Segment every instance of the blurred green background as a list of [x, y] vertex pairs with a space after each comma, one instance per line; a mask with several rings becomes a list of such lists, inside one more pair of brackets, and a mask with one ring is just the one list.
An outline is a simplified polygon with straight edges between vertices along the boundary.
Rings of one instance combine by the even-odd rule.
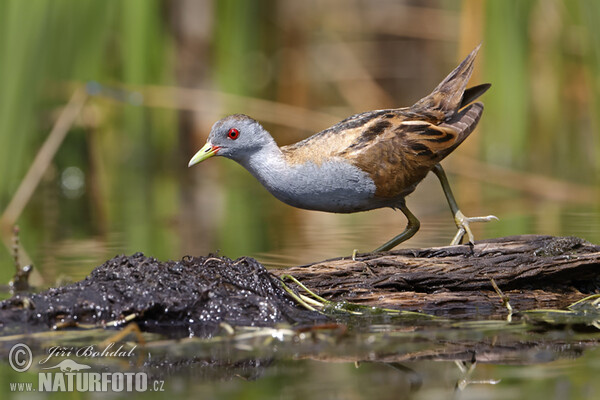
[[[188, 170], [187, 161], [203, 144], [213, 122], [229, 113], [246, 113], [261, 121], [281, 145], [295, 142], [351, 114], [371, 109], [408, 106], [429, 92], [478, 42], [483, 44], [471, 83], [492, 82], [493, 88], [482, 98], [487, 107], [478, 130], [445, 162], [461, 208], [466, 215], [495, 214], [502, 220], [476, 228], [477, 237], [532, 233], [579, 236], [600, 244], [598, 189], [600, 181], [600, 3], [596, 1], [522, 0], [404, 1], [370, 0], [336, 1], [52, 0], [0, 0], [0, 212], [6, 210], [21, 184], [34, 192], [12, 204], [18, 212], [3, 215], [2, 230], [6, 248], [0, 249], [0, 282], [7, 282], [14, 272], [11, 249], [13, 223], [20, 225], [21, 262], [32, 261], [39, 272], [37, 282], [49, 286], [62, 277], [79, 280], [110, 256], [140, 251], [161, 259], [218, 251], [230, 258], [248, 254], [275, 265], [295, 264], [372, 249], [404, 229], [405, 218], [389, 209], [351, 215], [334, 215], [293, 209], [272, 198], [246, 171], [229, 160], [214, 159]], [[455, 228], [438, 184], [428, 178], [407, 202], [423, 222], [421, 232], [403, 247], [447, 244]], [[61, 115], [68, 120], [57, 152], [41, 152], [52, 161], [41, 165], [39, 183], [24, 176]]]

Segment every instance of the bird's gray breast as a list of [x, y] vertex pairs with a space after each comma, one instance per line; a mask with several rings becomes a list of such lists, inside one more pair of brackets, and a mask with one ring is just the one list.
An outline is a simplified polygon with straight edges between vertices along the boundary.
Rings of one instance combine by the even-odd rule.
[[344, 213], [368, 210], [374, 207], [374, 195], [376, 188], [374, 183], [367, 173], [349, 163], [339, 159], [335, 159], [319, 164], [311, 162], [294, 165], [283, 165], [279, 168], [274, 168], [265, 176], [256, 176], [275, 197], [288, 204], [299, 208], [331, 212]]

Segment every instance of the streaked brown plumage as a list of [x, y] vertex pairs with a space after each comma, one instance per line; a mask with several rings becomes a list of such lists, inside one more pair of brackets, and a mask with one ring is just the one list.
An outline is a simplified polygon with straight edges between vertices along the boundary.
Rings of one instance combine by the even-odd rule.
[[214, 124], [206, 146], [191, 159], [189, 166], [217, 154], [234, 159], [250, 171], [272, 193], [281, 200], [296, 207], [333, 212], [356, 212], [382, 207], [398, 208], [407, 216], [409, 223], [405, 231], [377, 250], [386, 250], [411, 237], [419, 229], [419, 221], [407, 208], [404, 199], [431, 170], [439, 177], [459, 229], [453, 243], [458, 242], [466, 232], [473, 241], [468, 222], [489, 220], [496, 217], [466, 218], [457, 207], [440, 162], [468, 137], [477, 124], [483, 111], [483, 103], [473, 101], [490, 88], [487, 83], [464, 90], [473, 70], [473, 63], [479, 46], [428, 95], [410, 107], [371, 111], [354, 115], [300, 142], [279, 148], [265, 129], [255, 121], [243, 115], [232, 115]]
[[280, 148], [289, 164], [303, 163], [310, 161], [318, 164], [326, 160], [337, 157], [345, 158], [364, 171], [373, 179], [377, 187], [376, 196], [388, 198], [409, 195], [414, 189], [414, 185], [421, 181], [431, 169], [458, 146], [472, 132], [480, 118], [483, 111], [483, 103], [469, 104], [489, 88], [489, 83], [463, 90], [472, 72], [473, 62], [479, 48], [478, 46], [431, 94], [410, 107], [405, 108], [370, 111], [352, 116], [331, 127], [300, 142]]

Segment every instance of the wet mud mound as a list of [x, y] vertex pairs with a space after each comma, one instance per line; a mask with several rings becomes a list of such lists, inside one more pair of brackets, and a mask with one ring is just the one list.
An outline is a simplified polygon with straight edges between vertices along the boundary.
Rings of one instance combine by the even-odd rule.
[[0, 303], [0, 334], [4, 335], [60, 328], [76, 327], [91, 324], [99, 326], [134, 320], [143, 331], [167, 333], [171, 336], [209, 336], [221, 330], [220, 324], [225, 323], [234, 326], [272, 326], [279, 322], [296, 323], [323, 320], [322, 314], [303, 309], [291, 300], [277, 279], [253, 258], [241, 258], [235, 261], [221, 257], [185, 257], [179, 261], [161, 262], [138, 253], [132, 256], [118, 256], [97, 267], [86, 279], [63, 287], [53, 288], [38, 294], [20, 294]]

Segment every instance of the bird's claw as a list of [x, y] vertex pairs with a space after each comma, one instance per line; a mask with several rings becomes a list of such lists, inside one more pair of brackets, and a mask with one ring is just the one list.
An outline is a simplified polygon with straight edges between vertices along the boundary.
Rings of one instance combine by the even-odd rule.
[[469, 241], [469, 243], [474, 243], [474, 236], [470, 228], [470, 222], [488, 222], [494, 220], [498, 220], [497, 216], [491, 215], [479, 217], [466, 217], [459, 209], [455, 215], [454, 219], [458, 230], [451, 243], [451, 245], [458, 245], [461, 241], [464, 235], [466, 234]]

